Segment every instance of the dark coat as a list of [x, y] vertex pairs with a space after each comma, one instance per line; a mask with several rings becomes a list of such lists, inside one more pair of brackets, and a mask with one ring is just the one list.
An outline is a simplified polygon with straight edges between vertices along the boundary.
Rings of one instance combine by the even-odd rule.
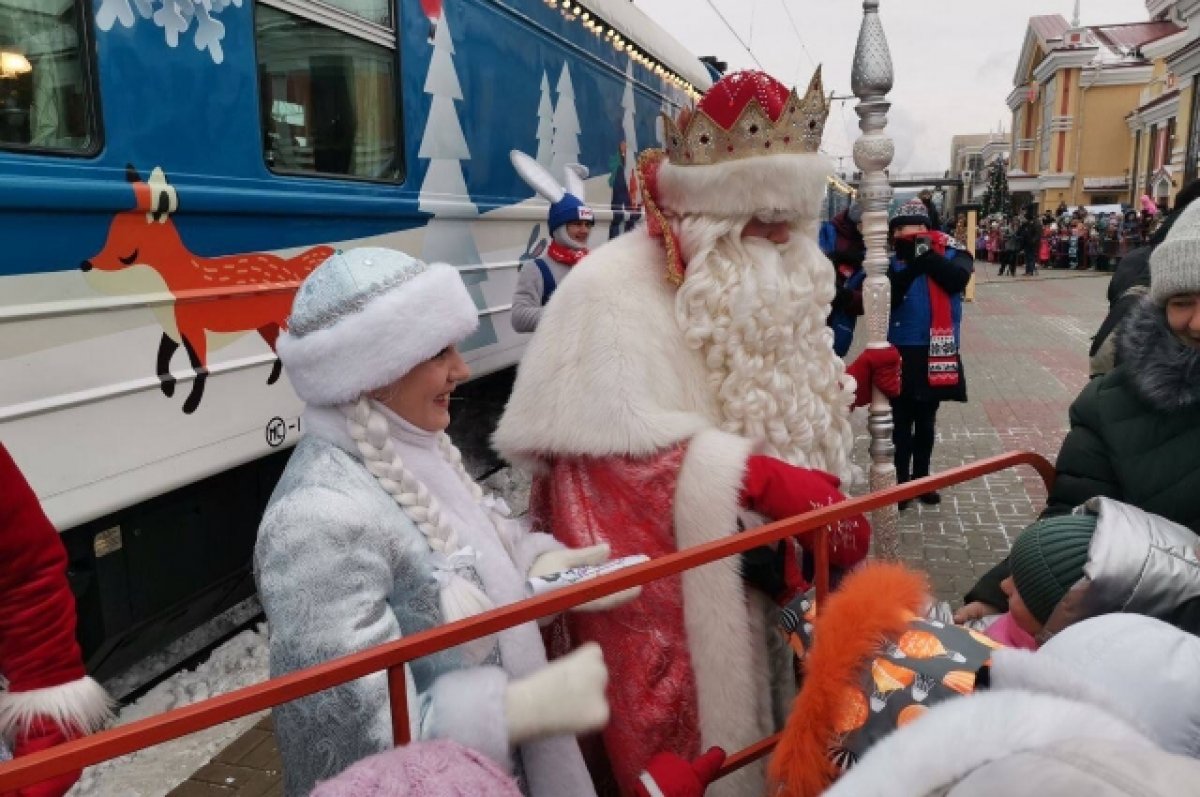
[[1110, 281], [1107, 294], [1110, 309], [1093, 339], [1089, 355], [1093, 359], [1092, 376], [1099, 376], [1111, 369], [1119, 359], [1110, 366], [1107, 362], [1107, 357], [1097, 358], [1121, 322], [1138, 303], [1148, 290], [1150, 282], [1150, 257], [1153, 251], [1165, 238], [1178, 214], [1174, 214], [1166, 220], [1152, 239], [1144, 246], [1135, 249], [1122, 258]]
[[[1130, 314], [1118, 333], [1118, 368], [1091, 381], [1070, 408], [1070, 428], [1056, 461], [1057, 477], [1042, 517], [1064, 514], [1093, 497], [1102, 496], [1119, 500], [1188, 527], [1200, 535], [1200, 351], [1180, 342], [1167, 327], [1163, 309], [1144, 299]], [[966, 601], [980, 600], [1003, 609], [1008, 603], [999, 586], [1009, 572], [1007, 559], [983, 577], [967, 595]]]

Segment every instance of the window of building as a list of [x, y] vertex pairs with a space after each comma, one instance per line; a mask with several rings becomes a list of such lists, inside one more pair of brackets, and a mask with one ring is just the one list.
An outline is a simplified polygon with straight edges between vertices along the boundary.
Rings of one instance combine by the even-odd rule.
[[100, 147], [93, 86], [83, 15], [88, 5], [81, 0], [0, 0], [0, 147], [51, 150], [82, 154], [94, 152]]
[[[398, 70], [393, 35], [392, 48], [350, 32], [357, 26], [350, 24], [337, 28], [259, 3], [255, 15], [264, 155], [268, 166], [275, 171], [347, 176], [366, 179], [397, 180], [404, 174], [398, 111]], [[335, 0], [331, 4], [374, 23], [391, 24], [391, 0]]]
[[1046, 83], [1043, 95], [1043, 101], [1042, 137], [1039, 161], [1039, 171], [1045, 172], [1049, 170], [1052, 137], [1051, 132], [1051, 125], [1053, 118], [1053, 111], [1057, 78], [1053, 78]]
[[1142, 142], [1142, 130], [1135, 130], [1132, 179], [1130, 185], [1130, 202], [1132, 203], [1136, 200], [1137, 192], [1139, 188]]
[[1185, 184], [1196, 178], [1198, 174], [1197, 162], [1200, 157], [1200, 84], [1194, 84], [1191, 101], [1190, 119], [1187, 150], [1185, 154], [1184, 175], [1183, 182]]
[[1175, 147], [1176, 129], [1176, 118], [1173, 117], [1168, 121], [1165, 136], [1166, 138], [1163, 159], [1163, 165], [1169, 165], [1172, 161], [1172, 154]]
[[1147, 185], [1146, 190], [1149, 191], [1149, 179], [1153, 174], [1161, 165], [1161, 144], [1158, 125], [1156, 124], [1150, 126], [1147, 139], [1148, 143], [1148, 160], [1146, 177], [1147, 181]]

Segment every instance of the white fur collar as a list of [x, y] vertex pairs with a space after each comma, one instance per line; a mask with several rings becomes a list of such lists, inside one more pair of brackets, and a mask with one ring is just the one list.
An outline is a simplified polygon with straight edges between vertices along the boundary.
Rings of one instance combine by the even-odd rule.
[[520, 365], [514, 389], [492, 442], [508, 460], [535, 467], [540, 453], [595, 456], [646, 456], [688, 439], [702, 429], [711, 428], [718, 413], [700, 353], [688, 348], [677, 328], [674, 309], [675, 289], [668, 281], [663, 248], [640, 228], [602, 246], [573, 268], [571, 279], [563, 282], [545, 311]]

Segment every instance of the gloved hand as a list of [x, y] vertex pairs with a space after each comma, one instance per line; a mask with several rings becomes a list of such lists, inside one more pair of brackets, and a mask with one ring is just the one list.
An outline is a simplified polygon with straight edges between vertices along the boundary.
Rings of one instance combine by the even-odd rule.
[[899, 351], [889, 343], [886, 348], [867, 348], [851, 363], [846, 367], [846, 373], [856, 379], [856, 389], [853, 407], [867, 406], [870, 402], [872, 395], [872, 386], [877, 387], [889, 398], [895, 398], [901, 392], [901, 357]]
[[[24, 731], [17, 734], [13, 744], [13, 754], [15, 758], [45, 750], [70, 740], [58, 724], [48, 717], [40, 716], [32, 719]], [[14, 793], [14, 797], [62, 797], [78, 780], [81, 775], [81, 769], [21, 789]]]
[[[840, 479], [825, 472], [797, 467], [771, 457], [755, 455], [748, 458], [740, 500], [741, 505], [775, 520], [784, 519], [845, 500], [845, 496], [839, 491]], [[865, 517], [860, 514], [832, 525], [829, 536], [829, 560], [832, 565], [845, 569], [853, 566], [866, 557], [870, 540], [870, 526]], [[811, 551], [812, 539], [808, 534], [799, 540], [806, 551]]]
[[797, 595], [808, 589], [808, 584], [802, 574], [797, 557], [796, 544], [795, 539], [787, 538], [774, 545], [761, 546], [742, 553], [741, 558], [741, 572], [744, 580], [783, 607]]
[[707, 787], [715, 778], [726, 758], [726, 752], [721, 747], [712, 747], [692, 763], [673, 753], [660, 753], [650, 760], [633, 792], [637, 797], [703, 797]]
[[610, 710], [605, 693], [608, 675], [599, 644], [587, 643], [563, 658], [552, 661], [539, 671], [509, 684], [506, 691], [505, 704], [510, 745], [516, 747], [529, 740], [564, 734], [578, 735], [598, 730], [607, 725]]
[[[528, 578], [540, 577], [578, 567], [601, 565], [610, 558], [611, 548], [607, 543], [578, 549], [563, 548], [546, 552], [534, 561], [527, 574]], [[618, 607], [634, 600], [641, 594], [642, 587], [638, 586], [575, 607], [572, 611], [603, 611]]]

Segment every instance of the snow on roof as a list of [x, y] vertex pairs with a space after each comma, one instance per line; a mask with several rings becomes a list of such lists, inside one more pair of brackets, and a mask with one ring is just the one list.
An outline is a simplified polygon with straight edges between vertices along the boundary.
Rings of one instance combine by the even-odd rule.
[[662, 63], [665, 67], [670, 68], [702, 92], [711, 87], [712, 83], [708, 70], [693, 53], [628, 0], [583, 0], [586, 7], [618, 30], [622, 36], [637, 44]]

